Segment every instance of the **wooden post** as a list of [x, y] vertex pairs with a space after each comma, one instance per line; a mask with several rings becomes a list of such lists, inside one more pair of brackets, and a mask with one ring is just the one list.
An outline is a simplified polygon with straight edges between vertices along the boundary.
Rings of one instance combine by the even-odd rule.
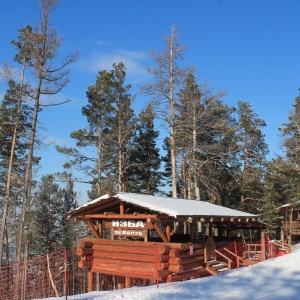
[[193, 221], [190, 225], [190, 242], [194, 242], [195, 240], [195, 224]]
[[260, 228], [258, 230], [258, 234], [257, 238], [258, 240], [261, 236], [262, 232]]
[[212, 223], [209, 223], [208, 236], [212, 237], [213, 236], [212, 227], [213, 229]]
[[120, 277], [119, 276], [117, 286], [118, 290], [125, 288], [124, 287], [123, 279], [124, 278]]
[[265, 236], [264, 232], [262, 232], [261, 237], [261, 258], [263, 262], [265, 259], [265, 249], [266, 251], [265, 242]]
[[226, 224], [226, 233], [227, 239], [229, 239], [230, 241], [231, 235], [231, 224], [229, 220]]
[[124, 206], [123, 202], [120, 202], [120, 214], [123, 215], [124, 213]]
[[88, 274], [88, 292], [92, 292], [93, 290], [93, 272], [89, 271]]
[[125, 279], [125, 288], [131, 288], [131, 278], [128, 276], [126, 276]]
[[98, 222], [98, 233], [100, 237], [101, 239], [102, 237], [103, 229], [103, 225], [101, 220], [99, 221]]
[[166, 227], [166, 237], [167, 235], [168, 242], [170, 242], [171, 234], [170, 236], [171, 231], [171, 227], [169, 223], [168, 223]]

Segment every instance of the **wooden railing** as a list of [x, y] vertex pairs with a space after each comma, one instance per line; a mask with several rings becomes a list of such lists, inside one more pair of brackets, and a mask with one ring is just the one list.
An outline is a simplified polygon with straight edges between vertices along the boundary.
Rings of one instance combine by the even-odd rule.
[[240, 266], [240, 261], [243, 262], [243, 259], [239, 256], [231, 251], [225, 247], [223, 249], [231, 255], [235, 257], [236, 258], [237, 268], [241, 267]]
[[244, 253], [244, 259], [259, 260], [264, 260], [263, 258], [264, 254], [262, 252], [262, 245], [260, 244], [246, 244], [244, 245], [248, 248], [247, 249]]
[[269, 241], [269, 254], [270, 258], [273, 258], [279, 255], [279, 251], [282, 250], [286, 253], [288, 253], [292, 252], [292, 245], [285, 243], [283, 242], [285, 241], [279, 241], [271, 240], [273, 241]]
[[218, 255], [226, 259], [227, 261], [228, 270], [231, 270], [231, 266], [233, 262], [232, 260], [222, 253], [215, 249], [214, 251], [216, 255]]

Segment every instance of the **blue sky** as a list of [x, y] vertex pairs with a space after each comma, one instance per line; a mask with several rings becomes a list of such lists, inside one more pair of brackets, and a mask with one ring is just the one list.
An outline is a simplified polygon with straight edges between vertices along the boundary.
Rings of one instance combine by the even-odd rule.
[[[300, 87], [300, 42], [299, 38], [300, 24], [300, 1], [295, 0], [139, 0], [61, 0], [59, 6], [54, 12], [52, 23], [63, 38], [62, 55], [78, 49], [80, 53], [79, 61], [71, 68], [70, 84], [52, 102], [67, 99], [73, 100], [67, 105], [45, 109], [40, 113], [40, 120], [48, 130], [39, 132], [44, 139], [62, 145], [71, 146], [75, 143], [69, 137], [71, 131], [87, 126], [80, 109], [88, 102], [85, 95], [88, 85], [94, 83], [99, 70], [110, 69], [113, 63], [124, 62], [127, 69], [127, 80], [133, 87], [131, 92], [137, 96], [134, 106], [137, 113], [146, 105], [147, 99], [139, 95], [139, 86], [150, 80], [143, 67], [152, 63], [147, 54], [149, 49], [161, 50], [164, 46], [162, 37], [169, 35], [171, 26], [175, 24], [180, 31], [182, 44], [189, 44], [183, 63], [194, 65], [198, 70], [198, 81], [206, 80], [214, 91], [224, 90], [228, 92], [223, 102], [236, 106], [238, 100], [248, 101], [257, 114], [266, 121], [268, 127], [264, 130], [271, 154], [280, 152], [279, 145], [278, 128], [285, 121]], [[0, 2], [0, 65], [5, 61], [14, 67], [13, 58], [15, 51], [10, 41], [18, 37], [18, 28], [24, 27], [28, 24], [34, 25], [38, 18], [37, 0], [12, 0]], [[55, 152], [53, 144], [42, 150], [41, 174], [61, 171], [65, 158]], [[5, 93], [5, 86], [0, 84], [0, 97]]]

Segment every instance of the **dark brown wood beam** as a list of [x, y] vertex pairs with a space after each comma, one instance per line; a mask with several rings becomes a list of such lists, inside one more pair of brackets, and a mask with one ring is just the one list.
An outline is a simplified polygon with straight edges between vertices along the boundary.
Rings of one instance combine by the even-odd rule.
[[86, 220], [86, 222], [94, 235], [95, 235], [96, 238], [101, 238], [101, 237], [96, 229], [90, 220]]
[[167, 243], [169, 242], [166, 236], [161, 229], [158, 224], [159, 223], [154, 223], [154, 228], [162, 239], [163, 241], [163, 242]]
[[155, 219], [159, 220], [157, 217], [157, 215], [143, 214], [123, 214], [123, 215], [112, 213], [106, 213], [102, 214], [88, 214], [80, 218], [84, 220], [95, 219], [146, 219], [147, 221], [148, 217], [150, 220]]

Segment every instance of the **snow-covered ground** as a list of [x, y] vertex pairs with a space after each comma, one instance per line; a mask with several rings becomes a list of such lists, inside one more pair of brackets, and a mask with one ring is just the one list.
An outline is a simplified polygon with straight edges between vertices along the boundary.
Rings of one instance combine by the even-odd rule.
[[[128, 289], [106, 292], [94, 292], [75, 297], [69, 296], [68, 299], [95, 300], [103, 299], [108, 300], [155, 300], [162, 299], [171, 300], [176, 299], [185, 300], [189, 299], [206, 300], [222, 300], [226, 299], [235, 300], [257, 300], [261, 299], [268, 300], [300, 300], [300, 252], [298, 247], [293, 253], [270, 260], [251, 266], [232, 271], [216, 276], [207, 277], [183, 282], [179, 282], [168, 284], [161, 284], [158, 289], [156, 286], [142, 287], [135, 287]], [[56, 300], [59, 298], [51, 298]]]

